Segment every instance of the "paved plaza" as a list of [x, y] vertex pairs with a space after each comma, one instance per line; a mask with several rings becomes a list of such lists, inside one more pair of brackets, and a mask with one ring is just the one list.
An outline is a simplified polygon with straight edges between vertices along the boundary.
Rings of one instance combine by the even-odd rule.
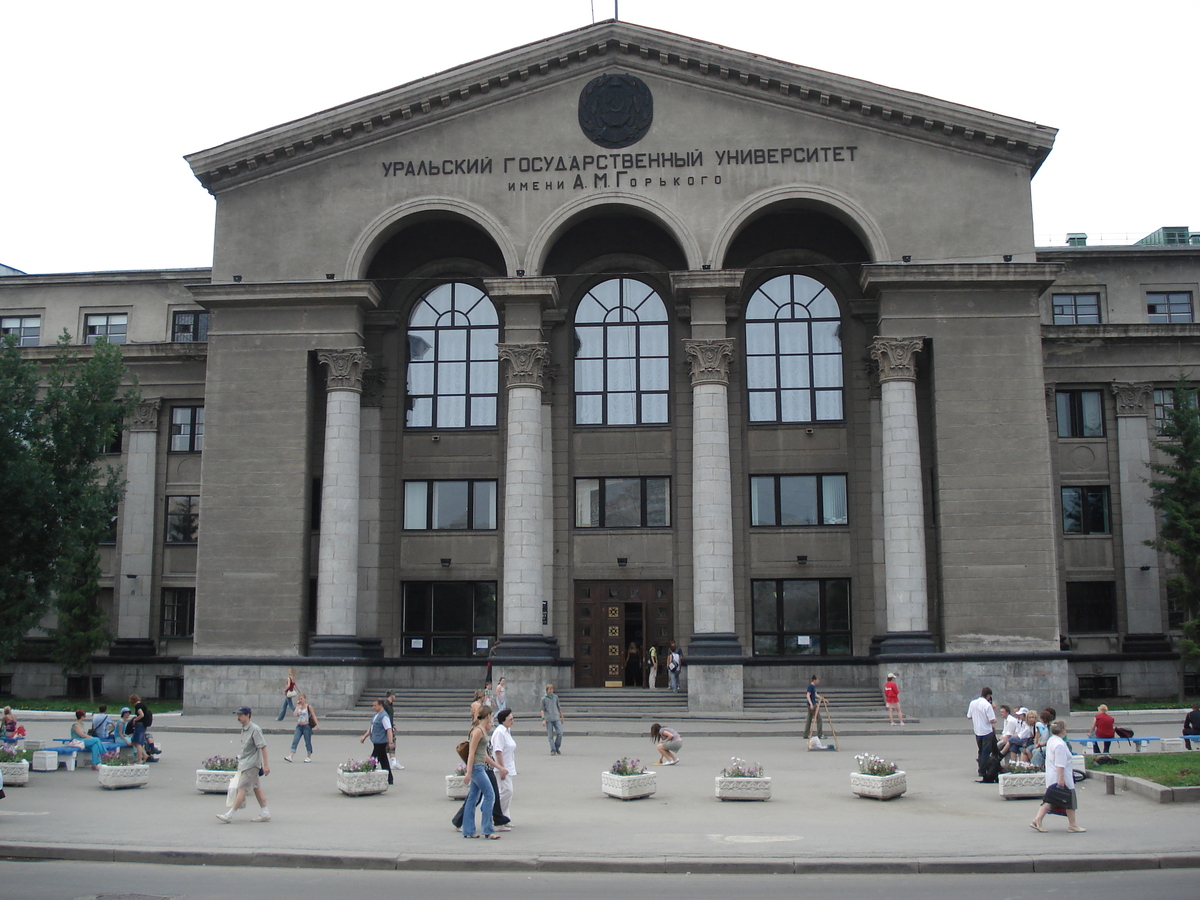
[[[257, 805], [251, 800], [228, 827], [217, 822], [224, 795], [201, 795], [194, 788], [195, 770], [206, 756], [236, 754], [235, 717], [157, 715], [155, 733], [165, 751], [143, 789], [102, 791], [91, 769], [32, 774], [30, 786], [10, 789], [0, 805], [0, 856], [250, 865], [452, 869], [464, 860], [490, 859], [489, 865], [552, 871], [740, 872], [1031, 871], [1199, 867], [1200, 805], [1155, 803], [1131, 794], [1105, 795], [1101, 781], [1081, 784], [1079, 821], [1089, 832], [1068, 835], [1065, 820], [1050, 817], [1046, 835], [1028, 828], [1037, 801], [1000, 799], [996, 785], [975, 784], [974, 745], [966, 720], [927, 720], [906, 729], [859, 725], [840, 733], [840, 752], [806, 752], [796, 722], [681, 720], [672, 722], [686, 737], [679, 766], [658, 769], [658, 793], [647, 799], [625, 803], [600, 794], [600, 773], [620, 756], [656, 759], [649, 738], [629, 733], [638, 723], [572, 721], [569, 712], [562, 757], [551, 757], [535, 717], [516, 723], [518, 771], [512, 810], [515, 827], [498, 841], [466, 843], [449, 822], [458, 804], [445, 796], [444, 779], [457, 762], [453, 725], [402, 729], [397, 752], [405, 768], [385, 795], [345, 797], [334, 787], [337, 762], [367, 756], [370, 748], [357, 741], [367, 722], [327, 716], [311, 764], [284, 762], [291, 736], [269, 715], [257, 719], [267, 732], [271, 774], [263, 780], [273, 821], [252, 824]], [[866, 751], [893, 760], [907, 772], [908, 794], [886, 803], [854, 797], [848, 788], [855, 754]], [[726, 803], [714, 798], [714, 776], [735, 756], [763, 764], [773, 780], [770, 802]], [[32, 738], [64, 736], [66, 719], [23, 718]], [[1176, 733], [1174, 716], [1140, 724], [1138, 733]], [[1091, 717], [1072, 717], [1072, 733], [1083, 733]]]

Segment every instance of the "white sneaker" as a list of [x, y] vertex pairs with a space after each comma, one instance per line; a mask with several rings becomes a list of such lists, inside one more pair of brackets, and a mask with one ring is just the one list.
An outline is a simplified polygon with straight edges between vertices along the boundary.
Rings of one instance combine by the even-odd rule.
[[263, 813], [251, 819], [252, 822], [268, 822], [272, 819], [269, 813]]
[[285, 761], [292, 762], [293, 760], [293, 756], [291, 755], [286, 755], [284, 758]]
[[311, 763], [311, 757], [307, 757], [304, 759], [304, 763]]
[[225, 824], [230, 824], [232, 820], [233, 811], [232, 810], [224, 814], [216, 814], [216, 818], [220, 821]]
[[396, 770], [402, 770], [406, 767], [394, 761], [392, 763], [392, 768]]

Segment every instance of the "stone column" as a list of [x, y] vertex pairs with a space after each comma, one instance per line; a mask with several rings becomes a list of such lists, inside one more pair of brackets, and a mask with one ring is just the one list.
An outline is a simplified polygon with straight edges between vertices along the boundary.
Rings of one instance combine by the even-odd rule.
[[1113, 383], [1111, 387], [1116, 405], [1121, 536], [1124, 564], [1126, 623], [1123, 649], [1127, 651], [1170, 650], [1170, 645], [1165, 635], [1159, 584], [1160, 576], [1157, 551], [1143, 542], [1156, 538], [1155, 514], [1150, 504], [1151, 489], [1145, 479], [1149, 474], [1153, 385], [1148, 383]]
[[360, 503], [361, 399], [364, 371], [371, 365], [363, 347], [343, 350], [317, 350], [318, 363], [328, 367], [320, 532], [318, 550], [317, 629], [309, 650], [312, 656], [347, 657], [369, 655], [357, 635], [357, 615]]
[[503, 655], [552, 658], [557, 655], [554, 643], [543, 634], [542, 602], [545, 597], [544, 584], [545, 521], [543, 508], [545, 480], [543, 449], [544, 432], [542, 395], [549, 354], [547, 343], [498, 343], [499, 358], [505, 366], [507, 390], [507, 428], [503, 536]]
[[556, 376], [554, 367], [547, 367], [545, 378], [546, 382], [541, 395], [542, 433], [543, 509], [542, 515], [543, 565], [543, 603], [545, 611], [541, 619], [541, 632], [548, 639], [553, 639], [554, 632], [553, 591], [555, 570], [554, 559], [554, 500], [553, 481], [554, 477], [553, 438], [553, 382]]
[[934, 652], [936, 648], [928, 626], [928, 601], [924, 510], [916, 398], [915, 354], [923, 347], [924, 337], [879, 338], [871, 344], [870, 355], [878, 364], [881, 389], [883, 506], [883, 528], [887, 632], [878, 642], [881, 654]]
[[121, 549], [117, 590], [117, 633], [113, 651], [122, 655], [154, 655], [156, 647], [151, 631], [154, 550], [156, 542], [155, 518], [156, 508], [156, 469], [160, 397], [138, 402], [128, 429], [125, 459], [126, 488], [121, 513]]

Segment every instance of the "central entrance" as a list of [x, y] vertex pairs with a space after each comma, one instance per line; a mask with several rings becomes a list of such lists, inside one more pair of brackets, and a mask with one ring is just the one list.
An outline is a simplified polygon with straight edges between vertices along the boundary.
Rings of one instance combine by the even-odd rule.
[[666, 685], [666, 650], [673, 635], [673, 594], [671, 581], [579, 581], [574, 584], [575, 685], [582, 687], [645, 687], [649, 672], [647, 651], [650, 644], [657, 648], [659, 662], [657, 686]]

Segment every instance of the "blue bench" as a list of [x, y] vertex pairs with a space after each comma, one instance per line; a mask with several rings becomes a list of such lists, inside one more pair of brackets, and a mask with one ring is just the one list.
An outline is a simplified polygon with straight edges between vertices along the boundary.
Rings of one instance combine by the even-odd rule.
[[1063, 738], [1069, 743], [1077, 743], [1083, 745], [1089, 745], [1103, 743], [1108, 743], [1113, 744], [1121, 742], [1125, 742], [1136, 746], [1137, 752], [1143, 752], [1143, 745], [1148, 745], [1153, 742], [1161, 741], [1160, 737], [1135, 737], [1126, 738], [1122, 737], [1104, 738], [1096, 738], [1092, 737], [1080, 738]]

